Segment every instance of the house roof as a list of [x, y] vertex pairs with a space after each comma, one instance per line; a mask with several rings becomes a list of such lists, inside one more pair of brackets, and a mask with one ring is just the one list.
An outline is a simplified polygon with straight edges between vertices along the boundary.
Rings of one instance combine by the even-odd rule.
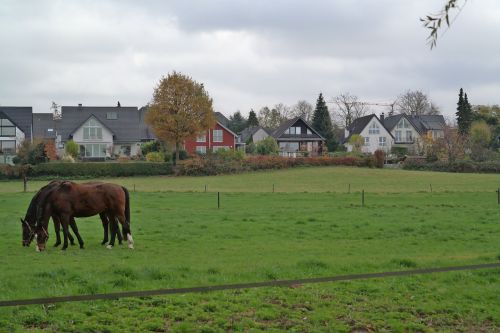
[[8, 119], [18, 127], [24, 134], [26, 139], [32, 139], [32, 126], [33, 122], [32, 113], [32, 107], [16, 107], [0, 106], [0, 113]]
[[401, 118], [405, 117], [417, 131], [417, 132], [421, 134], [429, 130], [436, 130], [443, 129], [445, 122], [443, 115], [427, 115], [409, 116], [405, 114], [398, 114], [384, 118], [384, 124], [387, 129], [392, 130], [399, 122]]
[[[58, 134], [60, 134], [63, 141], [69, 140], [76, 130], [87, 120], [93, 115], [100, 123], [111, 131], [114, 135], [114, 141], [118, 143], [123, 142], [135, 142], [141, 140], [141, 124], [143, 120], [137, 107], [105, 107], [83, 106], [62, 106], [61, 110], [62, 116], [58, 123]], [[107, 119], [107, 112], [117, 112], [117, 119]]]
[[272, 131], [261, 126], [250, 126], [252, 127], [248, 127], [243, 130], [240, 135], [242, 143], [243, 142], [247, 142], [254, 134], [260, 130], [266, 131], [265, 132], [269, 135], [271, 135]]
[[[322, 140], [326, 140], [303, 118], [304, 117], [299, 116], [294, 118], [286, 120], [281, 123], [279, 127], [272, 132], [272, 135], [275, 139], [282, 138], [286, 130], [299, 121], [302, 121], [316, 136], [315, 138]], [[304, 139], [308, 138], [312, 138], [310, 134], [304, 133], [299, 134], [301, 135], [293, 135], [293, 138], [300, 138]]]
[[215, 117], [217, 122], [221, 125], [226, 128], [229, 126], [229, 119], [223, 115], [223, 114], [219, 112], [215, 112]]
[[[53, 113], [33, 113], [33, 134], [34, 138], [39, 139], [52, 139], [56, 138], [56, 123], [53, 118]], [[53, 131], [49, 131], [50, 128]]]

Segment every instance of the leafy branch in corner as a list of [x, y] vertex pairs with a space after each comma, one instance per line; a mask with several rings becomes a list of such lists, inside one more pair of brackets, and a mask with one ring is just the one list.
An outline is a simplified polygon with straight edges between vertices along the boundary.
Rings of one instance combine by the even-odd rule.
[[[428, 43], [431, 49], [437, 45], [438, 32], [441, 27], [445, 22], [447, 27], [451, 27], [450, 26], [452, 22], [450, 24], [450, 11], [459, 9], [459, 11], [455, 19], [461, 11], [465, 4], [466, 4], [467, 0], [446, 0], [446, 4], [442, 10], [436, 14], [430, 14], [423, 18], [420, 18], [420, 21], [423, 22], [424, 27], [430, 30], [430, 34], [427, 38]], [[459, 5], [460, 2], [464, 2], [462, 6]]]

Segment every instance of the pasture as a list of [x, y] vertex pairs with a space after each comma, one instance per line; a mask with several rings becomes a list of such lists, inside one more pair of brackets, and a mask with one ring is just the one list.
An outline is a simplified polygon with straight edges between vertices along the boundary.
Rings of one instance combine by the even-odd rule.
[[[189, 178], [155, 177], [106, 180], [127, 186], [131, 191], [131, 225], [137, 248], [132, 251], [123, 246], [108, 250], [101, 246], [102, 228], [97, 217], [76, 220], [87, 247], [81, 251], [76, 245], [63, 252], [50, 246], [55, 240], [51, 224], [48, 252], [40, 253], [21, 246], [21, 230], [19, 218], [23, 216], [33, 193], [21, 193], [22, 182], [0, 182], [0, 224], [3, 230], [0, 245], [0, 294], [2, 300], [165, 288], [173, 288], [313, 277], [495, 262], [500, 261], [500, 207], [497, 203], [495, 191], [500, 185], [500, 175], [454, 174], [329, 167], [297, 169], [230, 176]], [[260, 330], [314, 332], [388, 331], [441, 332], [496, 332], [500, 330], [500, 269], [484, 270], [297, 286], [293, 288], [269, 288], [157, 297], [0, 308], [0, 331], [97, 332], [137, 331], [212, 332]], [[48, 182], [32, 181], [28, 188], [33, 191]], [[360, 189], [366, 190], [365, 205], [361, 206]], [[221, 190], [221, 208], [217, 209], [217, 194]]]

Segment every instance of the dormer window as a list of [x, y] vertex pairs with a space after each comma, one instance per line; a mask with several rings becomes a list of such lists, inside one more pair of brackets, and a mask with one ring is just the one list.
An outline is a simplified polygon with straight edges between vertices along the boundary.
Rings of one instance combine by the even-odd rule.
[[111, 120], [115, 120], [119, 117], [118, 116], [117, 112], [107, 112], [106, 115], [106, 119]]
[[102, 127], [94, 118], [90, 118], [83, 126], [83, 139], [86, 140], [102, 140]]
[[9, 120], [4, 118], [1, 118], [0, 121], [0, 136], [9, 137], [17, 136], [16, 135], [16, 128], [14, 124]]

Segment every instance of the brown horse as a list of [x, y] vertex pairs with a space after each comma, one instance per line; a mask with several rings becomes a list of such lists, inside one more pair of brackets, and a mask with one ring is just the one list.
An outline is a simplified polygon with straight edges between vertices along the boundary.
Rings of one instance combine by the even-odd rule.
[[127, 189], [121, 186], [109, 183], [79, 184], [68, 181], [63, 181], [60, 185], [50, 188], [40, 201], [36, 215], [36, 219], [35, 232], [37, 236], [37, 250], [42, 252], [45, 248], [48, 237], [47, 228], [50, 217], [55, 215], [58, 216], [63, 228], [64, 241], [63, 250], [67, 248], [68, 244], [68, 227], [71, 223], [71, 219], [75, 217], [87, 217], [99, 214], [105, 214], [109, 220], [111, 227], [111, 238], [108, 248], [113, 248], [117, 230], [118, 221], [122, 226], [123, 238], [127, 238], [129, 248], [133, 248], [133, 241], [130, 229], [130, 215], [129, 194]]
[[[54, 180], [40, 189], [34, 196], [31, 201], [24, 219], [21, 218], [22, 227], [23, 243], [22, 241], [23, 246], [29, 246], [35, 235], [36, 214], [37, 208], [43, 199], [50, 191], [53, 187], [61, 185], [63, 181], [59, 180]], [[108, 226], [111, 228], [110, 222], [105, 213], [101, 213], [100, 216], [104, 231], [104, 238], [101, 244], [105, 245], [108, 241]], [[52, 217], [54, 224], [54, 228], [56, 235], [56, 243], [53, 245], [56, 247], [61, 244], [60, 231], [60, 220], [58, 216], [54, 215]], [[79, 242], [80, 248], [83, 248], [83, 241], [80, 236], [74, 218], [72, 217], [70, 222], [70, 226], [77, 237]], [[74, 239], [68, 231], [68, 237], [71, 244], [74, 245]], [[119, 232], [117, 235], [120, 245], [122, 242], [122, 238]], [[95, 182], [93, 183], [84, 183], [87, 184], [98, 184]]]

